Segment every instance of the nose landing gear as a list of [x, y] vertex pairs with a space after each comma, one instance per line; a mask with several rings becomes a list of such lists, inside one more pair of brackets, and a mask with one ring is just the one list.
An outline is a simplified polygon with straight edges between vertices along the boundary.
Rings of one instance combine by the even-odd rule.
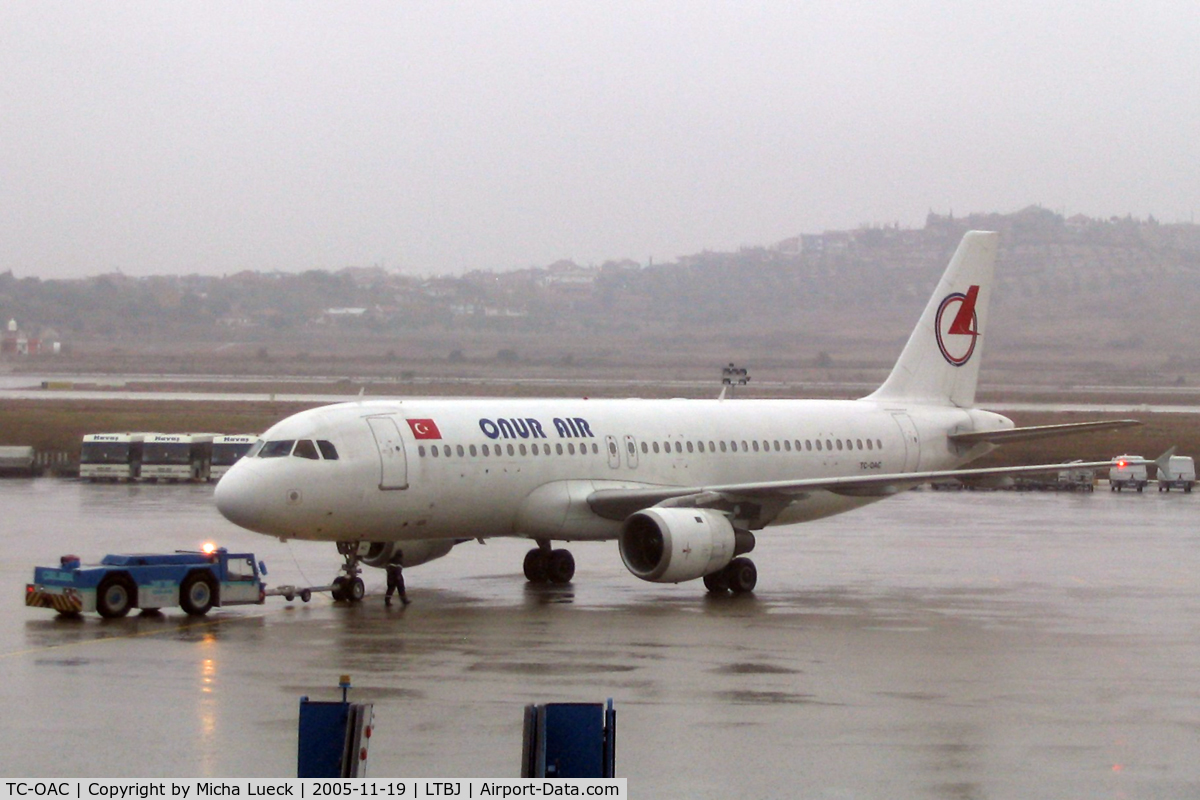
[[361, 602], [365, 594], [365, 586], [360, 576], [361, 570], [358, 565], [360, 542], [337, 542], [338, 553], [344, 557], [344, 563], [342, 567], [343, 575], [336, 576], [331, 583], [331, 595], [335, 601], [344, 601], [352, 603]]

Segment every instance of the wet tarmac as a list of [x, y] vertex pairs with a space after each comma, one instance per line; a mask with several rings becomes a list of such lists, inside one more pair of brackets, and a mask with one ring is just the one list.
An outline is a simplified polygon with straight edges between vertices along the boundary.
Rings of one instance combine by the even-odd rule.
[[619, 718], [617, 767], [634, 796], [720, 798], [1180, 798], [1200, 795], [1200, 495], [913, 492], [841, 517], [764, 533], [754, 554], [761, 580], [753, 597], [707, 599], [697, 583], [666, 587], [639, 582], [623, 570], [614, 544], [574, 546], [578, 575], [566, 589], [530, 589], [519, 575], [524, 543], [463, 544], [445, 559], [406, 572], [413, 606], [384, 608], [381, 574], [368, 574], [369, 598], [358, 608], [313, 601], [218, 609], [200, 622], [178, 612], [112, 621], [57, 619], [51, 612], [24, 608], [21, 594], [35, 563], [56, 563], [58, 555], [193, 548], [206, 539], [255, 552], [268, 563], [272, 583], [320, 583], [332, 577], [338, 561], [331, 545], [280, 542], [234, 529], [213, 510], [210, 487], [94, 485], [45, 479], [0, 481], [3, 516], [0, 700], [7, 723], [0, 737], [0, 773], [25, 777], [285, 777], [294, 775], [298, 697], [336, 699], [338, 674], [353, 675], [352, 699], [375, 702], [377, 725], [369, 774], [378, 777], [517, 777], [523, 706], [527, 702], [615, 700]]

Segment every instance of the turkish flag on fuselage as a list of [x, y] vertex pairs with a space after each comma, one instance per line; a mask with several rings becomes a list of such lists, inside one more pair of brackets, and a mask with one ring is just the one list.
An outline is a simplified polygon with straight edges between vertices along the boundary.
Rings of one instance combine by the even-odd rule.
[[441, 434], [435, 422], [431, 419], [406, 419], [408, 424], [413, 433], [415, 439], [442, 439]]

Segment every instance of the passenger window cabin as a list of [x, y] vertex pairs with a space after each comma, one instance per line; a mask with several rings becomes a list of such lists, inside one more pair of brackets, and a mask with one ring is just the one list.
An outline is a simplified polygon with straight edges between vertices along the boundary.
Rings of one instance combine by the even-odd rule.
[[[417, 455], [421, 457], [500, 457], [507, 451], [509, 457], [524, 456], [589, 455], [589, 444], [583, 443], [569, 443], [547, 443], [492, 445], [429, 445], [417, 445]], [[883, 451], [882, 439], [831, 439], [744, 440], [740, 442], [741, 452], [801, 452], [844, 450]], [[739, 442], [735, 440], [708, 441], [696, 440], [659, 441], [655, 440], [637, 442], [633, 436], [627, 436], [626, 447], [629, 456], [636, 456], [639, 449], [644, 454], [721, 453], [739, 453]], [[287, 440], [259, 441], [246, 457], [274, 458], [291, 455], [312, 460], [338, 460], [338, 453], [333, 443], [327, 440]], [[620, 451], [614, 441], [607, 448], [613, 456]], [[590, 444], [592, 454], [600, 455], [600, 446], [594, 442]]]

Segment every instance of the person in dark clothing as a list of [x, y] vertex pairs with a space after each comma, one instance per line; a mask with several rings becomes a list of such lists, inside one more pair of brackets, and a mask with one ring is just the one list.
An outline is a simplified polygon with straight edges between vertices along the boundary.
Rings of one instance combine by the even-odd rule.
[[412, 601], [407, 597], [401, 562], [403, 556], [398, 551], [385, 569], [387, 580], [387, 587], [385, 595], [385, 605], [390, 607], [393, 591], [397, 592], [403, 605], [408, 605]]

